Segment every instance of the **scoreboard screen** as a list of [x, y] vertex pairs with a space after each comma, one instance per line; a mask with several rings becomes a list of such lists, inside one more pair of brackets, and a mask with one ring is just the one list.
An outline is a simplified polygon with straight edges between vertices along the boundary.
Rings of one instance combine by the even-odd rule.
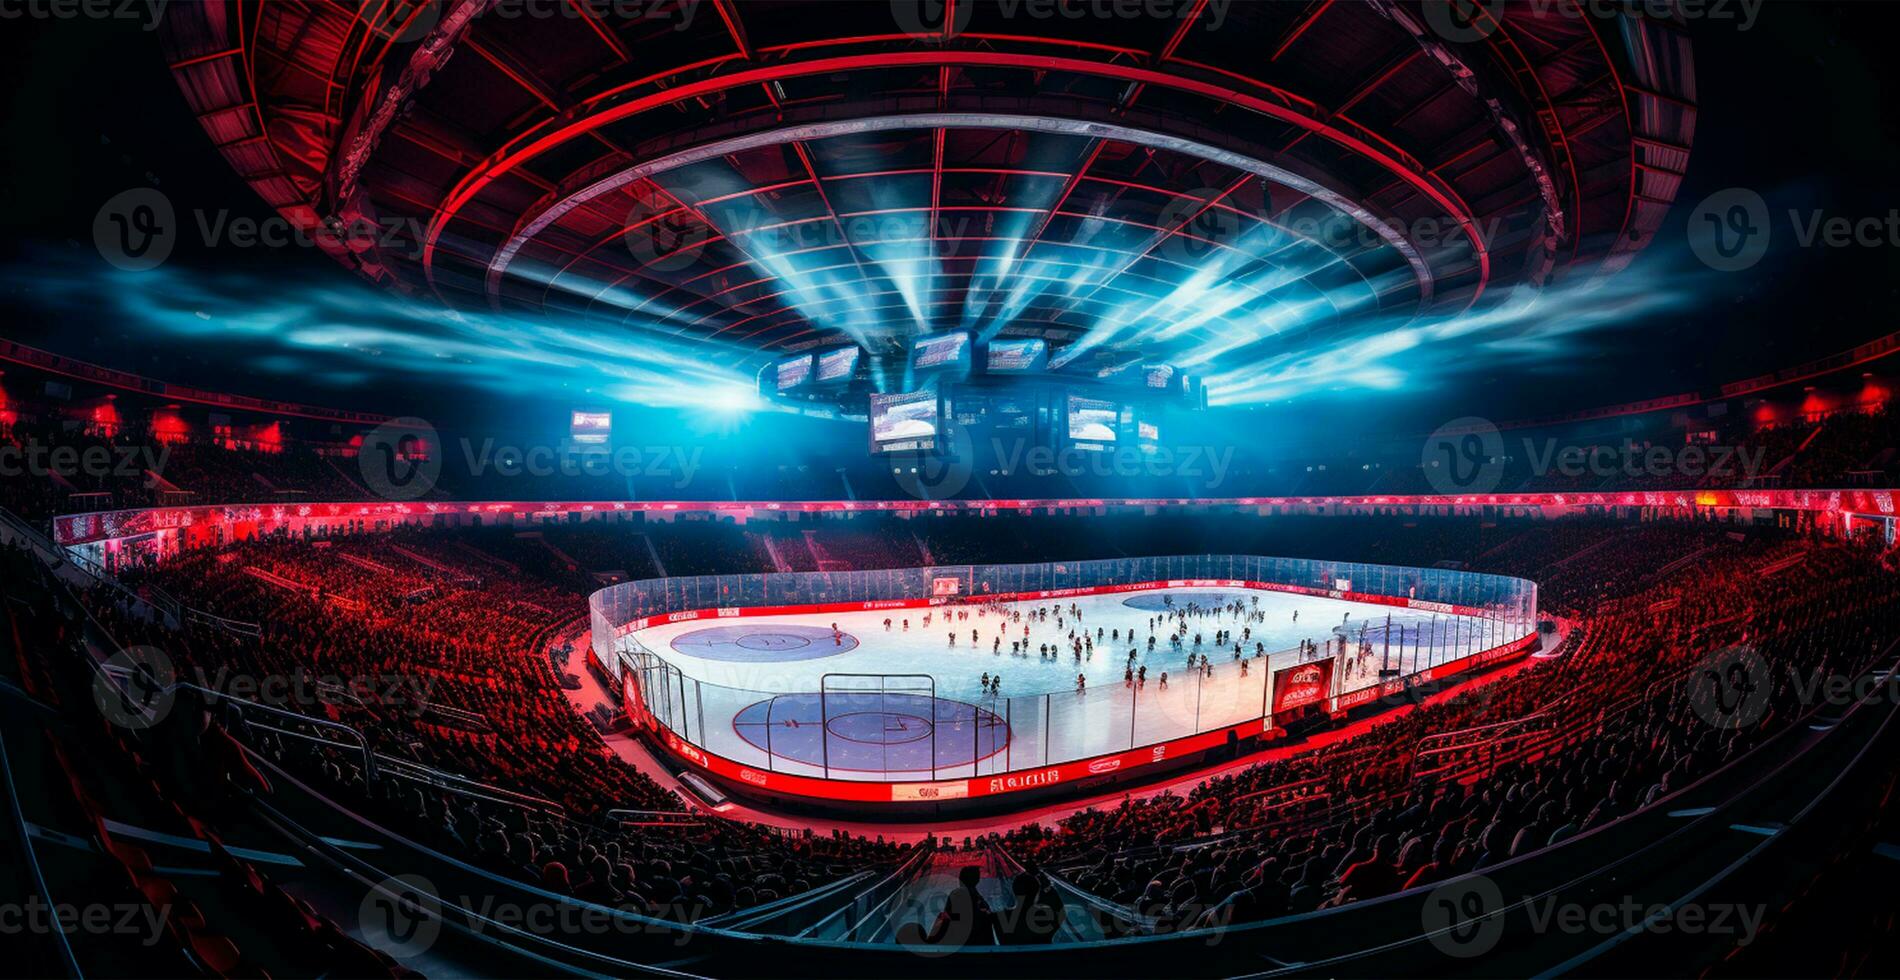
[[810, 354], [801, 354], [781, 360], [776, 364], [776, 386], [778, 391], [787, 391], [805, 384], [812, 376], [814, 356]]
[[986, 370], [991, 373], [1002, 374], [1029, 373], [1040, 371], [1045, 367], [1048, 359], [1047, 342], [1039, 338], [1023, 338], [1019, 339], [1002, 339], [991, 341], [988, 346]]
[[848, 381], [855, 375], [861, 351], [858, 347], [853, 346], [823, 352], [818, 355], [816, 381], [821, 384]]
[[576, 445], [602, 445], [608, 443], [611, 433], [611, 413], [575, 410], [571, 413], [570, 430], [570, 440]]
[[917, 370], [927, 370], [967, 365], [971, 336], [966, 332], [956, 332], [920, 338], [913, 342], [911, 350], [912, 367]]
[[1071, 395], [1067, 399], [1066, 419], [1069, 441], [1085, 448], [1105, 448], [1117, 441], [1118, 410], [1115, 403]]
[[882, 453], [927, 450], [935, 447], [940, 425], [938, 397], [933, 390], [901, 393], [874, 393], [869, 396], [869, 408], [872, 452]]

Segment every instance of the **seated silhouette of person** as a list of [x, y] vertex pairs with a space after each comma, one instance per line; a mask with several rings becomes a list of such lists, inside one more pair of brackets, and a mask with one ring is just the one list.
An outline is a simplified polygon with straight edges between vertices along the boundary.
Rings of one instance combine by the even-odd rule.
[[996, 918], [986, 899], [980, 894], [977, 887], [981, 879], [981, 869], [977, 866], [966, 866], [958, 872], [959, 885], [947, 895], [944, 907], [929, 930], [916, 938], [926, 944], [955, 946], [955, 947], [996, 945]]
[[1009, 945], [1034, 945], [1051, 943], [1062, 926], [1065, 918], [1063, 902], [1054, 889], [1046, 887], [1040, 876], [1033, 872], [1023, 871], [1011, 882], [1016, 904], [1006, 913], [998, 916], [998, 929], [1002, 943]]

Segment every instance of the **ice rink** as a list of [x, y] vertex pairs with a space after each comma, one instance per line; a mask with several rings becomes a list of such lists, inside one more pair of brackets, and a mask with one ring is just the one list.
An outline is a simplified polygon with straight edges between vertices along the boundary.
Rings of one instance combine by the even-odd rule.
[[[1471, 618], [1291, 593], [1237, 589], [1186, 588], [1004, 604], [694, 621], [644, 628], [632, 638], [680, 672], [663, 683], [650, 671], [648, 701], [685, 739], [739, 763], [773, 771], [842, 779], [918, 781], [988, 775], [1126, 750], [1263, 717], [1271, 672], [1300, 662], [1302, 639], [1336, 651], [1339, 635], [1348, 637], [1340, 694], [1375, 684], [1384, 666], [1406, 674], [1483, 648], [1488, 624], [1491, 644], [1504, 642], [1497, 625]], [[1127, 683], [1131, 650], [1146, 681]], [[1078, 660], [1072, 644], [1086, 637], [1094, 643]], [[985, 689], [984, 677], [1001, 677], [996, 691]], [[1223, 646], [1214, 642], [1221, 629], [1233, 633]], [[1211, 668], [1188, 669], [1203, 654]]]

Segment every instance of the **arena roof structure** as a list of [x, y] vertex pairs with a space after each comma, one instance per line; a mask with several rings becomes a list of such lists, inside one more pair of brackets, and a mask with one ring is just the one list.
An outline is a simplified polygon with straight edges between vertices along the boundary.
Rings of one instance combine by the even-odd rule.
[[1682, 25], [1639, 12], [1605, 17], [1572, 4], [1471, 4], [1468, 19], [1445, 0], [1319, 0], [1260, 4], [1193, 0], [1126, 7], [1083, 3], [860, 3], [813, 9], [796, 1], [610, 4], [587, 0], [395, 0], [364, 4], [213, 0], [167, 7], [161, 29], [170, 68], [213, 143], [262, 197], [361, 275], [421, 300], [459, 308], [611, 318], [638, 335], [702, 343], [709, 359], [754, 366], [773, 354], [845, 340], [892, 352], [912, 335], [950, 329], [1047, 338], [1074, 356], [1104, 344], [1186, 363], [1271, 353], [1412, 318], [1454, 315], [1521, 286], [1617, 272], [1648, 243], [1677, 192], [1696, 126], [1692, 59]]

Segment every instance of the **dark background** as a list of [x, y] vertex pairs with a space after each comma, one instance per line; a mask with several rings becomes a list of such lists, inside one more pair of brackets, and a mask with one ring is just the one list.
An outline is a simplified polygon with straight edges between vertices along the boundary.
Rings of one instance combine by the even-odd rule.
[[[1691, 21], [1699, 112], [1688, 178], [1664, 232], [1631, 269], [1653, 275], [1694, 277], [1699, 311], [1640, 319], [1553, 353], [1527, 375], [1514, 370], [1460, 385], [1343, 396], [1367, 430], [1426, 431], [1433, 421], [1468, 413], [1508, 419], [1702, 389], [1848, 348], [1892, 330], [1900, 247], [1800, 250], [1787, 241], [1787, 210], [1820, 209], [1831, 215], [1884, 217], [1900, 205], [1895, 173], [1896, 73], [1889, 65], [1900, 3], [1768, 0], [1750, 31], [1731, 21]], [[346, 375], [261, 373], [244, 344], [180, 344], [83, 311], [49, 315], [33, 301], [48, 267], [105, 267], [92, 247], [92, 220], [104, 200], [129, 187], [158, 186], [178, 205], [263, 220], [273, 215], [213, 151], [167, 73], [155, 35], [128, 21], [0, 22], [0, 89], [7, 101], [8, 138], [1, 145], [0, 294], [8, 312], [1, 336], [165, 380], [374, 411], [487, 420], [565, 420], [566, 401], [518, 405], [435, 378], [400, 384], [352, 383]], [[1762, 193], [1776, 217], [1777, 245], [1763, 262], [1744, 274], [1710, 275], [1689, 257], [1683, 238], [1684, 216], [1705, 195], [1737, 185]], [[268, 284], [320, 284], [342, 290], [376, 290], [313, 249], [210, 249], [186, 233], [169, 263]], [[1241, 425], [1295, 427], [1305, 420], [1291, 405], [1233, 413]]]

